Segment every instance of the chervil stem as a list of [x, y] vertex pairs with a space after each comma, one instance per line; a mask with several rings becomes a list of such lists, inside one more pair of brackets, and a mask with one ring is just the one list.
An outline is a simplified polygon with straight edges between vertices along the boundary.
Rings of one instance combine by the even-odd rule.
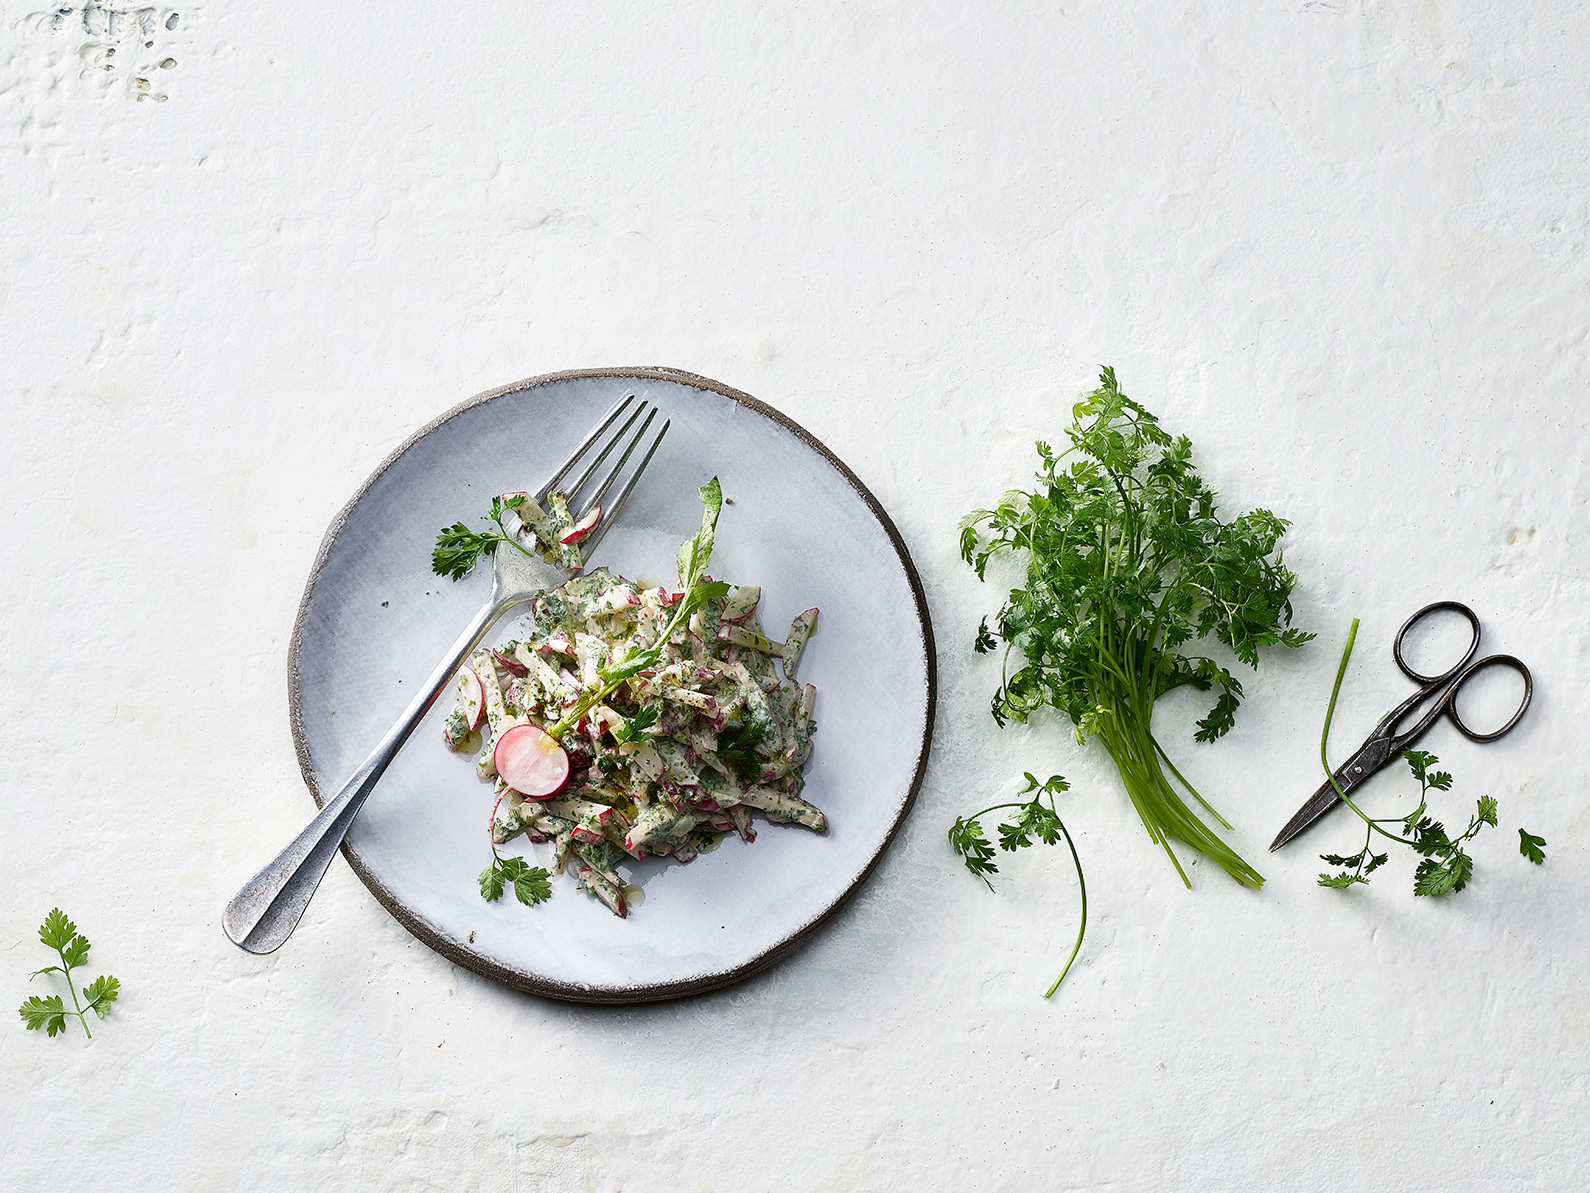
[[[1085, 881], [1078, 853], [1068, 830], [1056, 812], [1056, 817], [1071, 853], [1078, 878], [1081, 904], [1080, 922], [1077, 937], [1072, 951], [1060, 974], [1044, 995], [1045, 1000], [1050, 998], [1064, 979], [1079, 953], [1085, 932], [1087, 920], [1087, 899]], [[1054, 807], [1052, 796], [1050, 803], [1052, 812]]]

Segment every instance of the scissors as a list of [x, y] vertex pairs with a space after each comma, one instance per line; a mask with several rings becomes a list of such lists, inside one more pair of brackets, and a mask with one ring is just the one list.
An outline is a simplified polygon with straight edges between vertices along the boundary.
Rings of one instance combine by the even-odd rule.
[[[1394, 639], [1393, 657], [1400, 670], [1421, 688], [1381, 719], [1360, 748], [1333, 775], [1342, 792], [1350, 793], [1420, 740], [1444, 713], [1467, 738], [1480, 743], [1494, 741], [1509, 732], [1523, 716], [1532, 698], [1532, 675], [1524, 663], [1512, 655], [1491, 655], [1473, 662], [1480, 640], [1480, 623], [1471, 609], [1456, 601], [1440, 601], [1426, 606], [1407, 619]], [[1468, 681], [1483, 670], [1500, 665], [1514, 670], [1525, 680], [1521, 703], [1508, 721], [1495, 731], [1479, 734], [1463, 723], [1456, 706], [1456, 696]], [[1465, 654], [1456, 664], [1438, 676], [1424, 676], [1410, 666], [1403, 655], [1403, 640], [1410, 630], [1429, 615], [1442, 611], [1457, 612], [1469, 622], [1473, 636]], [[1269, 849], [1273, 852], [1292, 840], [1342, 802], [1335, 786], [1328, 780], [1298, 811], [1276, 837]], [[1397, 733], [1399, 725], [1434, 695], [1436, 699], [1411, 728]]]

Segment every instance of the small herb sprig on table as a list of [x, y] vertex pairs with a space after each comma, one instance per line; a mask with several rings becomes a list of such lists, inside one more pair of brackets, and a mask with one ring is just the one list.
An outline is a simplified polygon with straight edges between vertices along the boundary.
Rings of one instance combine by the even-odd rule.
[[[1449, 791], [1453, 781], [1449, 772], [1435, 770], [1439, 760], [1430, 752], [1410, 750], [1403, 752], [1412, 774], [1421, 786], [1419, 805], [1404, 816], [1371, 818], [1342, 790], [1327, 759], [1328, 735], [1342, 682], [1360, 621], [1353, 619], [1328, 706], [1321, 741], [1321, 761], [1338, 795], [1365, 824], [1365, 845], [1356, 855], [1323, 854], [1320, 858], [1339, 872], [1319, 875], [1319, 886], [1343, 890], [1369, 882], [1369, 875], [1388, 861], [1389, 853], [1373, 853], [1374, 835], [1412, 848], [1421, 858], [1414, 875], [1415, 896], [1435, 896], [1463, 890], [1473, 875], [1473, 860], [1463, 847], [1486, 826], [1497, 827], [1498, 802], [1492, 796], [1480, 796], [1466, 830], [1453, 839], [1442, 824], [1426, 814], [1430, 791]], [[1520, 854], [1535, 865], [1543, 864], [1545, 840], [1520, 828]], [[1391, 832], [1387, 826], [1399, 826], [1399, 832]]]
[[[1070, 785], [1058, 774], [1041, 783], [1029, 771], [1023, 775], [1027, 783], [1018, 794], [1033, 794], [1033, 799], [993, 805], [968, 818], [958, 817], [947, 833], [951, 846], [963, 859], [968, 870], [993, 890], [988, 876], [997, 872], [993, 849], [980, 826], [980, 818], [993, 812], [1009, 809], [1016, 809], [998, 828], [1000, 849], [1011, 852], [1031, 845], [1035, 837], [1044, 844], [1053, 845], [1063, 836], [1070, 850], [1078, 878], [1081, 902], [1080, 922], [1074, 947], [1060, 974], [1045, 993], [1044, 998], [1051, 997], [1065, 977], [1078, 954], [1085, 932], [1087, 917], [1087, 900], [1085, 882], [1075, 844], [1054, 806], [1055, 795], [1068, 790]], [[1041, 801], [1048, 796], [1048, 807]]]
[[66, 1009], [60, 995], [32, 996], [18, 1009], [27, 1029], [44, 1028], [51, 1037], [64, 1032], [66, 1016], [77, 1016], [88, 1038], [93, 1038], [85, 1017], [90, 1010], [103, 1019], [107, 1015], [109, 1007], [119, 996], [119, 980], [113, 976], [103, 974], [82, 990], [86, 1004], [80, 1001], [71, 980], [71, 970], [86, 964], [90, 943], [58, 907], [50, 911], [39, 931], [39, 939], [46, 946], [56, 950], [61, 959], [61, 966], [48, 966], [30, 974], [30, 978], [49, 973], [60, 973], [65, 980], [74, 1005], [73, 1009]]

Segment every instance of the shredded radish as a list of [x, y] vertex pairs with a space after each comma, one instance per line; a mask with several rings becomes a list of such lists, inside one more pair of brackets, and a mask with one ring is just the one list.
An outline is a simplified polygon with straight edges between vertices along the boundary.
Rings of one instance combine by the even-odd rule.
[[464, 666], [460, 673], [460, 696], [468, 729], [472, 732], [478, 729], [485, 715], [486, 695], [482, 680], [472, 667]]
[[587, 515], [572, 525], [559, 536], [559, 542], [565, 544], [579, 543], [587, 537], [600, 521], [602, 514], [602, 509], [600, 505], [595, 505]]

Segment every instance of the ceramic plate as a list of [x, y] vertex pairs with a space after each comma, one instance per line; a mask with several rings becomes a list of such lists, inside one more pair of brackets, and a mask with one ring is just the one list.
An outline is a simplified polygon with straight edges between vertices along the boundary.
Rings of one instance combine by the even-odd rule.
[[[489, 568], [456, 583], [432, 575], [428, 557], [438, 529], [461, 519], [474, 524], [495, 493], [537, 488], [614, 401], [631, 392], [654, 403], [672, 420], [672, 430], [591, 562], [647, 584], [674, 583], [676, 547], [700, 525], [698, 487], [716, 473], [729, 500], [720, 518], [711, 568], [715, 578], [763, 587], [762, 623], [777, 636], [802, 609], [820, 607], [820, 624], [801, 662], [800, 679], [817, 685], [817, 729], [804, 794], [829, 816], [828, 834], [762, 823], [754, 845], [732, 837], [686, 866], [655, 858], [620, 870], [646, 893], [628, 919], [619, 919], [565, 876], [554, 877], [552, 900], [537, 907], [482, 900], [475, 879], [490, 859], [486, 824], [495, 797], [468, 757], [451, 754], [441, 743], [441, 723], [453, 700], [444, 694], [389, 769], [346, 838], [344, 856], [376, 897], [422, 942], [469, 969], [541, 995], [581, 1002], [648, 1002], [720, 987], [775, 963], [829, 917], [874, 867], [914, 799], [927, 757], [934, 705], [934, 651], [921, 583], [893, 524], [858, 479], [816, 440], [770, 407], [712, 381], [662, 368], [558, 373], [490, 391], [450, 411], [399, 448], [344, 508], [325, 537], [299, 612], [289, 661], [292, 726], [304, 777], [317, 803], [342, 785], [488, 596]], [[487, 640], [498, 644], [523, 635], [525, 619], [510, 613]], [[521, 837], [504, 852], [535, 852]]]

